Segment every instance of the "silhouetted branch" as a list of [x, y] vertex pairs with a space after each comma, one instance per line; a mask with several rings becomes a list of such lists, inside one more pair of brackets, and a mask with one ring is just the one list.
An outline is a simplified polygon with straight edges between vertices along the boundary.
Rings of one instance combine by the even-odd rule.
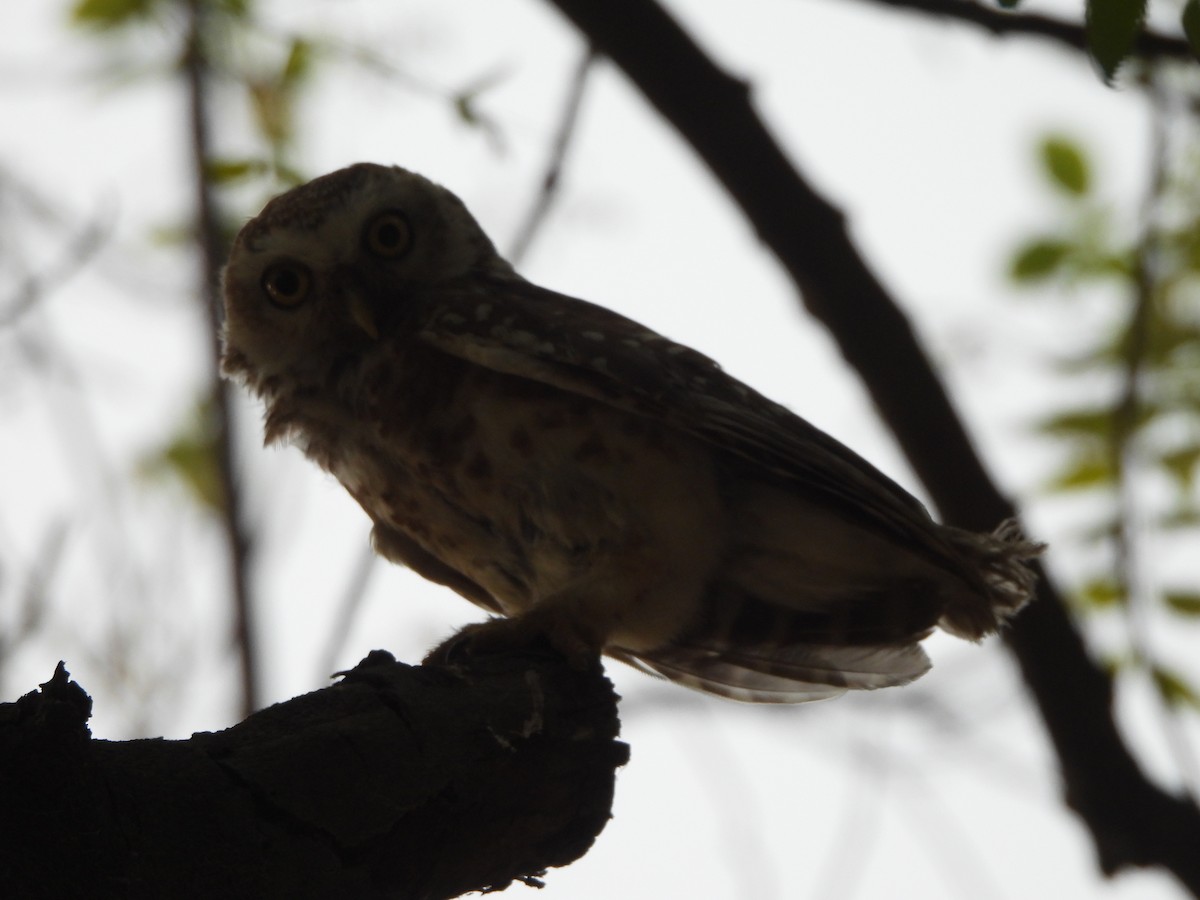
[[209, 161], [211, 157], [208, 112], [205, 0], [187, 0], [188, 24], [183, 70], [187, 88], [189, 125], [195, 196], [196, 237], [201, 251], [201, 298], [207, 314], [210, 335], [211, 393], [214, 403], [216, 460], [223, 500], [221, 511], [228, 556], [231, 594], [234, 607], [234, 641], [240, 664], [243, 716], [259, 707], [259, 652], [254, 620], [254, 604], [249, 585], [251, 547], [244, 525], [242, 495], [235, 473], [232, 403], [233, 386], [220, 376], [222, 301], [218, 284], [227, 253], [208, 176]]
[[407, 666], [376, 650], [337, 685], [265, 709], [232, 728], [183, 740], [100, 741], [91, 738], [86, 725], [92, 701], [61, 666], [42, 690], [0, 707], [0, 864], [6, 896], [29, 898], [300, 898], [361, 897], [433, 900], [535, 879], [549, 867], [564, 866], [585, 853], [610, 816], [616, 768], [627, 762], [628, 748], [617, 740], [616, 698], [599, 665], [580, 673], [556, 657], [508, 656], [477, 657], [461, 667]]
[[535, 235], [544, 221], [560, 182], [563, 163], [574, 133], [588, 76], [596, 57], [590, 47], [581, 57], [575, 71], [565, 103], [559, 126], [552, 144], [550, 156], [542, 180], [539, 192], [525, 220], [519, 229], [507, 257], [515, 265], [519, 265], [526, 255]]
[[[1083, 25], [1059, 19], [1035, 14], [1005, 11], [975, 0], [861, 0], [905, 12], [913, 12], [943, 20], [966, 22], [999, 37], [1030, 37], [1049, 41], [1059, 46], [1082, 52], [1088, 51]], [[1144, 30], [1136, 40], [1132, 55], [1146, 59], [1166, 59], [1189, 60], [1194, 58], [1186, 40]]]
[[[750, 103], [749, 87], [718, 68], [660, 6], [650, 0], [627, 0], [616, 14], [604, 0], [553, 0], [591, 45], [614, 61], [693, 148], [721, 182], [793, 279], [809, 312], [828, 328], [846, 359], [862, 378], [875, 404], [946, 521], [972, 530], [987, 530], [1016, 512], [985, 470], [940, 381], [898, 305], [869, 268], [850, 239], [842, 213], [814, 190], [775, 143]], [[1037, 598], [1006, 634], [1058, 755], [1067, 803], [1090, 829], [1103, 872], [1110, 874], [1129, 866], [1163, 866], [1200, 897], [1200, 809], [1160, 789], [1145, 776], [1123, 742], [1112, 715], [1111, 681], [1091, 660], [1054, 587], [1041, 571]]]

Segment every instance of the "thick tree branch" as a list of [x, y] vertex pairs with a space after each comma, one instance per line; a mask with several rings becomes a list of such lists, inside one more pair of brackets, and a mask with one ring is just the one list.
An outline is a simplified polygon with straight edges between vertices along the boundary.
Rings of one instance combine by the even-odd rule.
[[[808, 310], [829, 329], [850, 365], [860, 374], [877, 407], [947, 522], [984, 531], [1015, 512], [985, 471], [942, 385], [903, 313], [863, 260], [848, 235], [842, 214], [811, 187], [790, 163], [753, 110], [747, 86], [716, 67], [660, 6], [650, 0], [625, 0], [617, 14], [605, 0], [554, 0], [554, 4], [578, 27], [588, 42], [618, 65], [709, 166], [792, 277]], [[1128, 866], [1163, 866], [1200, 897], [1200, 810], [1150, 783], [1125, 746], [1111, 714], [1111, 682], [1093, 663], [1051, 583], [1043, 576], [1037, 600], [1019, 618], [1007, 636], [1058, 755], [1067, 801], [1091, 831], [1102, 869], [1108, 874]]]
[[598, 663], [590, 672], [575, 671], [555, 657], [499, 656], [475, 658], [462, 667], [404, 666], [378, 650], [333, 686], [266, 709], [227, 731], [197, 734], [187, 741], [142, 740], [116, 743], [91, 739], [85, 724], [92, 702], [60, 667], [43, 689], [0, 707], [0, 880], [6, 896], [29, 898], [406, 898], [444, 898], [537, 878], [547, 867], [564, 866], [585, 853], [610, 816], [615, 769], [627, 760], [627, 746], [617, 741], [616, 698]]

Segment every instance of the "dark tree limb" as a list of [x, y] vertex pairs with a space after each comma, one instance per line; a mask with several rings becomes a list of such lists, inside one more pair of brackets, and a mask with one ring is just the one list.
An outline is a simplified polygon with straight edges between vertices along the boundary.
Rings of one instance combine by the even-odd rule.
[[628, 748], [617, 740], [616, 698], [599, 665], [580, 673], [553, 656], [481, 656], [459, 666], [406, 666], [377, 650], [336, 685], [260, 711], [233, 728], [180, 741], [146, 740], [111, 742], [91, 739], [86, 724], [92, 701], [60, 665], [52, 680], [17, 702], [0, 705], [0, 893], [20, 898], [443, 898], [535, 879], [548, 868], [567, 864], [585, 853], [610, 816], [615, 769], [627, 760]]
[[[875, 404], [947, 523], [984, 531], [1016, 512], [985, 470], [945, 390], [902, 311], [859, 254], [848, 233], [843, 215], [805, 180], [774, 141], [751, 105], [749, 87], [718, 68], [666, 12], [652, 0], [625, 0], [617, 14], [606, 0], [554, 0], [554, 4], [578, 27], [586, 41], [617, 64], [705, 162], [791, 276], [809, 312], [831, 332], [845, 358], [863, 380]], [[1200, 809], [1156, 786], [1145, 776], [1125, 745], [1113, 719], [1111, 682], [1090, 658], [1053, 585], [1042, 575], [1037, 598], [1006, 634], [1057, 754], [1066, 800], [1091, 832], [1101, 869], [1109, 875], [1129, 866], [1162, 866], [1200, 897]]]

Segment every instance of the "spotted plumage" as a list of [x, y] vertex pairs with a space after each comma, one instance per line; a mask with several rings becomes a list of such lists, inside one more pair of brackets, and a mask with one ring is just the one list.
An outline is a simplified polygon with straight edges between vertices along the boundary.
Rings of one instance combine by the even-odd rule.
[[398, 168], [361, 164], [324, 176], [275, 199], [237, 237], [225, 275], [226, 311], [224, 370], [264, 399], [266, 441], [290, 441], [341, 481], [371, 518], [376, 550], [491, 611], [547, 633], [569, 653], [605, 653], [692, 687], [747, 701], [789, 702], [908, 682], [929, 668], [919, 642], [936, 626], [973, 640], [993, 631], [1028, 599], [1033, 577], [1022, 561], [1038, 551], [1009, 525], [990, 536], [937, 525], [913, 497], [837, 441], [723, 372], [714, 361], [609, 310], [535, 286], [514, 273], [455, 195], [422, 177]]

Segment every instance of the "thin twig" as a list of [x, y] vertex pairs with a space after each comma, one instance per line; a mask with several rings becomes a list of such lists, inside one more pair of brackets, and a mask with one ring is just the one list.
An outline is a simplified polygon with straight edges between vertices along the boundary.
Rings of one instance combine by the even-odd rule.
[[351, 629], [359, 614], [371, 576], [379, 559], [369, 542], [362, 550], [349, 578], [323, 650], [319, 656], [318, 678], [329, 678], [339, 666], [338, 660], [347, 643]]
[[54, 289], [62, 284], [84, 267], [103, 245], [109, 233], [108, 223], [98, 219], [90, 222], [68, 239], [62, 257], [40, 272], [31, 274], [23, 279], [12, 296], [7, 300], [0, 303], [0, 328], [10, 327]]
[[[982, 29], [997, 37], [1028, 37], [1045, 40], [1062, 47], [1081, 52], [1088, 52], [1087, 40], [1084, 27], [1077, 23], [1035, 14], [1008, 12], [974, 0], [863, 0], [867, 2], [897, 10], [931, 16], [935, 18], [965, 22]], [[1193, 55], [1187, 42], [1182, 39], [1144, 30], [1136, 39], [1132, 54], [1139, 58], [1190, 60]]]
[[857, 895], [870, 859], [877, 851], [882, 824], [884, 820], [882, 805], [897, 764], [895, 756], [884, 747], [877, 731], [873, 731], [869, 736], [853, 743], [849, 753], [839, 756], [839, 761], [845, 764], [848, 756], [851, 760], [844, 782], [848, 790], [840, 805], [840, 823], [829, 822], [825, 830], [832, 836], [828, 843], [829, 849], [820, 861], [813, 861], [814, 874], [809, 895], [817, 900], [834, 897], [850, 900]]
[[0, 635], [0, 667], [10, 658], [14, 649], [32, 637], [43, 624], [51, 607], [50, 592], [51, 584], [61, 571], [67, 539], [70, 529], [66, 521], [58, 520], [51, 523], [42, 535], [33, 557], [24, 569], [25, 586], [16, 594], [13, 613]]
[[508, 254], [508, 260], [517, 266], [525, 258], [533, 241], [545, 220], [560, 183], [565, 158], [575, 132], [585, 87], [596, 56], [595, 52], [590, 46], [584, 53], [577, 64], [571, 83], [539, 191], [522, 225], [519, 229]]
[[699, 786], [696, 793], [703, 793], [709, 799], [725, 862], [744, 896], [768, 899], [788, 895], [788, 890], [781, 891], [779, 875], [765, 851], [767, 822], [757, 806], [753, 785], [748, 775], [748, 762], [736, 752], [723, 733], [711, 703], [704, 703], [697, 706], [697, 714], [708, 719], [703, 741], [691, 741], [685, 732], [671, 730], [681, 749], [677, 757], [690, 763], [696, 773]]
[[929, 778], [923, 766], [907, 771], [907, 778], [897, 779], [897, 784], [909, 794], [909, 801], [905, 806], [905, 820], [911, 828], [923, 832], [923, 839], [918, 838], [915, 843], [926, 850], [945, 882], [945, 892], [949, 897], [996, 898], [1003, 896], [994, 876], [985, 864], [977, 842], [955, 817], [953, 811], [940, 795], [941, 781], [937, 778]]
[[183, 67], [188, 93], [188, 108], [195, 196], [196, 235], [201, 251], [201, 298], [206, 310], [210, 334], [211, 387], [216, 417], [216, 460], [224, 501], [222, 505], [223, 527], [229, 558], [229, 572], [234, 608], [234, 642], [239, 658], [243, 716], [259, 708], [258, 647], [254, 625], [254, 606], [249, 587], [251, 548], [243, 523], [243, 500], [235, 474], [232, 403], [230, 384], [219, 376], [219, 362], [221, 353], [220, 334], [223, 312], [219, 289], [219, 273], [225, 257], [218, 216], [207, 173], [208, 162], [211, 157], [208, 115], [208, 69], [205, 42], [205, 3], [201, 0], [187, 0], [188, 28]]

